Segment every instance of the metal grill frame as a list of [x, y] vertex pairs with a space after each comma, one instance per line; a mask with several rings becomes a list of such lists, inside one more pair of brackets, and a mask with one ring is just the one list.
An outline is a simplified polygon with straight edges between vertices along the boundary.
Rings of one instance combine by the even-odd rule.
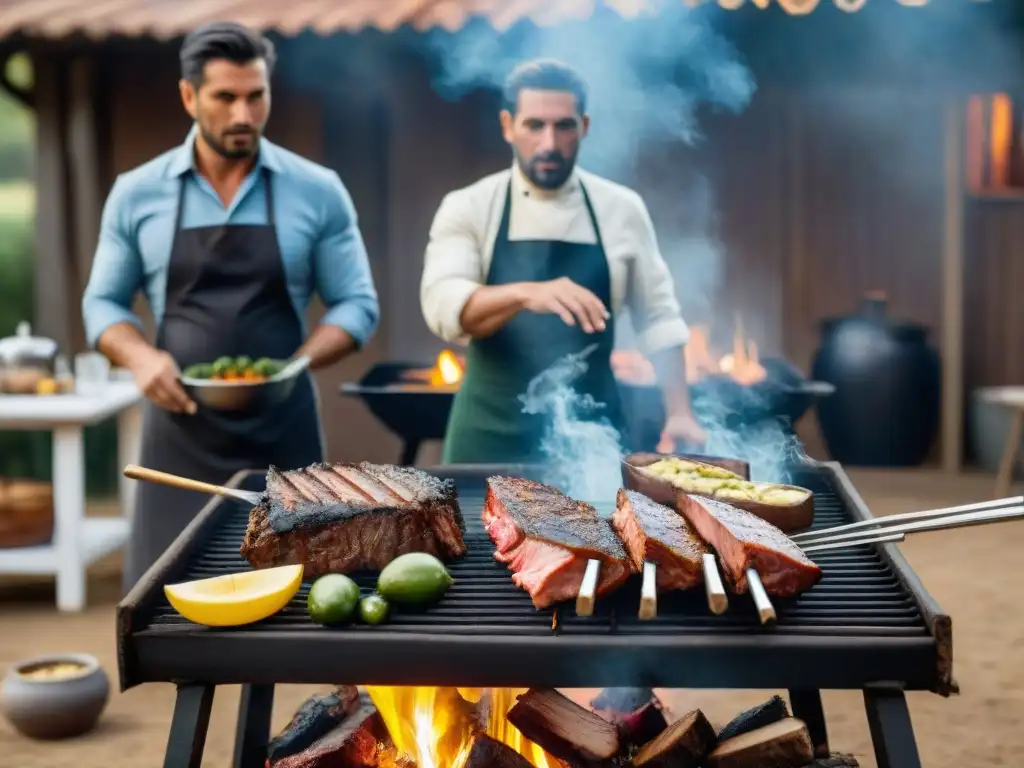
[[[882, 681], [897, 681], [906, 690], [930, 690], [946, 696], [955, 691], [951, 667], [951, 623], [894, 546], [879, 546], [880, 557], [915, 604], [922, 624], [920, 633], [901, 632], [893, 636], [867, 636], [832, 630], [823, 633], [787, 632], [783, 608], [777, 630], [752, 625], [715, 632], [715, 616], [700, 622], [708, 631], [675, 634], [653, 622], [620, 621], [609, 630], [609, 615], [587, 619], [565, 615], [560, 633], [486, 635], [431, 631], [390, 631], [388, 627], [332, 630], [308, 627], [213, 629], [185, 623], [152, 627], [151, 620], [166, 603], [162, 586], [184, 578], [190, 563], [229, 515], [237, 515], [236, 502], [216, 498], [205, 508], [117, 608], [118, 654], [121, 690], [145, 683], [196, 680], [217, 684], [321, 683], [326, 680], [386, 685], [439, 685], [499, 687], [544, 686], [548, 687], [643, 686], [681, 688], [739, 688], [858, 689]], [[839, 465], [830, 462], [811, 465], [826, 474], [851, 520], [870, 519], [870, 513]], [[529, 467], [470, 465], [428, 469], [444, 477], [477, 481], [491, 474], [530, 474]], [[229, 484], [240, 487], [254, 471], [236, 474]], [[478, 512], [465, 508], [467, 520]]]
[[[904, 690], [927, 689], [946, 696], [958, 691], [952, 676], [951, 622], [892, 545], [875, 546], [882, 562], [916, 606], [923, 630], [918, 637], [829, 637], [756, 631], [743, 634], [573, 634], [503, 638], [414, 633], [386, 636], [386, 630], [222, 631], [181, 624], [156, 631], [148, 626], [164, 598], [161, 587], [180, 578], [232, 508], [228, 501], [212, 500], [117, 608], [119, 672], [122, 690], [150, 681], [175, 682], [177, 695], [164, 761], [164, 768], [201, 768], [216, 684], [242, 683], [232, 768], [265, 768], [276, 682], [342, 682], [424, 685], [593, 687], [603, 685], [715, 688], [787, 688], [792, 714], [806, 722], [816, 756], [828, 756], [830, 749], [820, 694], [821, 688], [861, 688], [878, 768], [922, 768]], [[828, 474], [850, 520], [870, 519], [870, 513], [838, 463], [810, 463]], [[492, 474], [530, 475], [529, 467], [469, 465], [433, 470], [445, 476], [485, 477]], [[237, 474], [229, 484], [239, 488], [252, 471]], [[641, 664], [622, 666], [622, 657], [642, 660]]]

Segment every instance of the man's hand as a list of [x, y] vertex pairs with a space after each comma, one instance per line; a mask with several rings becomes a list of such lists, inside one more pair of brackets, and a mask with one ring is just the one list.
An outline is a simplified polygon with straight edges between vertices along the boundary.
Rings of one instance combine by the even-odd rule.
[[608, 310], [594, 293], [564, 277], [550, 281], [527, 284], [523, 307], [531, 312], [556, 314], [569, 326], [579, 325], [586, 333], [605, 331], [606, 322], [610, 315]]
[[667, 438], [676, 444], [680, 444], [690, 447], [698, 448], [704, 446], [708, 437], [706, 430], [697, 422], [691, 413], [687, 411], [669, 416], [663, 431], [662, 441], [663, 445]]
[[195, 414], [197, 410], [195, 402], [190, 399], [182, 387], [178, 379], [180, 371], [173, 357], [163, 350], [151, 349], [137, 359], [130, 368], [136, 383], [148, 399], [158, 406], [170, 412]]

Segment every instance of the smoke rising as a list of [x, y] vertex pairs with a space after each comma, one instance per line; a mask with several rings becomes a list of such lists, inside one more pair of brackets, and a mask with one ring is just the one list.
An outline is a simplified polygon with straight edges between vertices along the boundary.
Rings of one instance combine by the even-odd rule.
[[520, 396], [524, 413], [543, 416], [547, 422], [540, 449], [545, 461], [545, 481], [575, 498], [592, 502], [613, 502], [621, 483], [620, 465], [622, 450], [619, 433], [607, 421], [599, 418], [599, 411], [606, 406], [587, 395], [580, 395], [571, 385], [589, 369], [586, 359], [597, 346], [592, 344], [579, 354], [565, 356], [531, 380], [525, 393]]
[[508, 73], [523, 60], [539, 57], [557, 58], [575, 67], [590, 85], [588, 109], [593, 124], [580, 152], [581, 162], [589, 169], [616, 179], [626, 177], [634, 168], [638, 148], [646, 141], [680, 140], [691, 145], [700, 138], [696, 117], [697, 105], [705, 103], [739, 112], [747, 105], [755, 90], [754, 81], [730, 42], [713, 30], [714, 9], [690, 10], [676, 0], [667, 0], [654, 4], [656, 13], [627, 21], [613, 11], [599, 8], [591, 19], [544, 28], [525, 23], [501, 34], [486, 22], [475, 22], [454, 33], [436, 30], [425, 38], [440, 67], [433, 86], [442, 97], [456, 99], [475, 89], [500, 89]]

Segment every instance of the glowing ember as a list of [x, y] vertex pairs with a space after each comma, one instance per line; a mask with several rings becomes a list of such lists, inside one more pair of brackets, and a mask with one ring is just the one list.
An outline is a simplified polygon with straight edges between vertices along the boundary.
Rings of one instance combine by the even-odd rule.
[[[466, 688], [368, 686], [367, 690], [386, 726], [398, 752], [413, 761], [417, 768], [463, 768], [470, 752], [473, 734], [481, 731], [515, 750], [537, 768], [554, 768], [560, 763], [528, 739], [506, 720], [506, 715], [524, 689], [488, 689], [486, 699], [484, 689]], [[486, 721], [479, 716], [477, 705], [483, 701], [486, 705]]]

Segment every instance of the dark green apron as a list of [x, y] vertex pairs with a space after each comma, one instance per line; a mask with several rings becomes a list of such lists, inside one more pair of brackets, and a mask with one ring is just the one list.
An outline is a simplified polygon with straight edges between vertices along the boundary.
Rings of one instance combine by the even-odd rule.
[[[576, 326], [568, 326], [556, 315], [522, 311], [491, 337], [472, 340], [467, 351], [465, 375], [450, 414], [444, 449], [444, 463], [528, 463], [543, 460], [539, 453], [545, 425], [543, 416], [522, 413], [521, 397], [532, 379], [567, 354], [577, 354], [595, 343], [598, 347], [587, 357], [588, 369], [573, 385], [579, 395], [589, 395], [606, 407], [597, 409], [590, 418], [607, 419], [621, 434], [623, 421], [618, 389], [609, 363], [615, 340], [614, 320], [609, 318], [605, 332], [588, 334]], [[510, 183], [487, 277], [486, 285], [500, 285], [521, 282], [543, 282], [565, 277], [593, 292], [607, 307], [611, 308], [611, 281], [601, 234], [589, 197], [581, 185], [584, 202], [597, 239], [593, 245], [553, 240], [513, 240], [508, 239], [512, 192]]]

